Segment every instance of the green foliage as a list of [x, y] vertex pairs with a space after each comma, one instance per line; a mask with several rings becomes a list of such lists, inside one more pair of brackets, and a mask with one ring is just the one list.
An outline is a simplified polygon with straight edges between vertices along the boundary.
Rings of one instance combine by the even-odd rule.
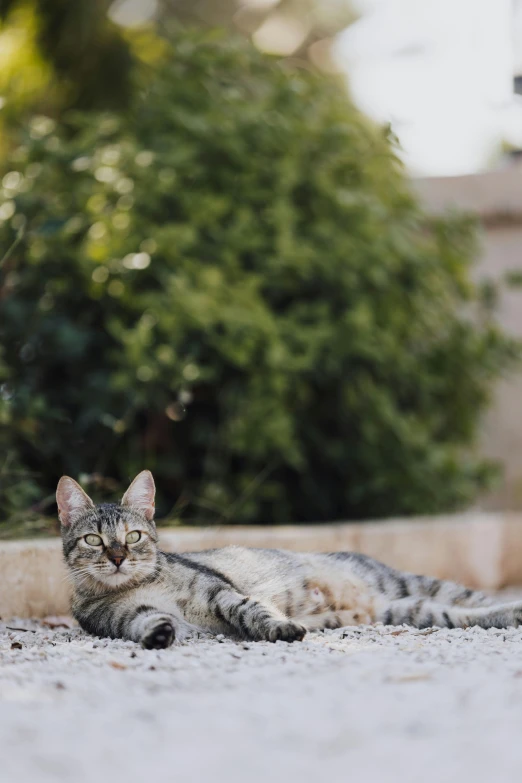
[[493, 382], [515, 357], [518, 348], [493, 323], [469, 274], [474, 251], [473, 225], [459, 216], [429, 222], [411, 195], [386, 133], [372, 127], [351, 104], [338, 84], [306, 71], [295, 72], [255, 53], [248, 45], [208, 33], [179, 32], [153, 79], [148, 72], [132, 110], [126, 117], [75, 114], [60, 127], [39, 116], [24, 131], [2, 184], [0, 243], [9, 252], [0, 274], [0, 448], [36, 477], [42, 495], [50, 493], [62, 472], [96, 483], [109, 494], [146, 466], [156, 473], [160, 511], [190, 521], [276, 522], [356, 518], [442, 511], [464, 505], [488, 482], [492, 468], [475, 458], [470, 448]]
[[113, 0], [0, 0], [0, 86], [3, 104], [2, 125], [18, 118], [25, 109], [38, 107], [56, 115], [69, 108], [117, 110], [127, 106], [131, 100], [133, 55], [132, 48], [120, 30], [107, 16]]

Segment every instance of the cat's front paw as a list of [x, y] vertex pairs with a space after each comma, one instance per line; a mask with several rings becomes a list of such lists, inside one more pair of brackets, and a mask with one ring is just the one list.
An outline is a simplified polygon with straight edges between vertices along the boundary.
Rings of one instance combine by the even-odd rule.
[[170, 622], [166, 621], [158, 624], [148, 631], [141, 641], [142, 646], [147, 649], [161, 649], [169, 647], [173, 642], [175, 637], [175, 633], [173, 625]]
[[290, 642], [301, 641], [307, 633], [307, 629], [304, 626], [289, 620], [288, 621], [274, 622], [270, 627], [267, 636], [267, 640], [271, 642], [281, 641]]

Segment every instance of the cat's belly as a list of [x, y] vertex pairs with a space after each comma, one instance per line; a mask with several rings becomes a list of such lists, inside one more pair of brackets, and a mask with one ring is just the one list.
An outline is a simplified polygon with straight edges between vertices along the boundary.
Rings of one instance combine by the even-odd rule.
[[331, 566], [323, 572], [315, 566], [313, 577], [305, 579], [299, 587], [291, 596], [287, 594], [279, 600], [274, 601], [278, 608], [288, 616], [310, 629], [336, 628], [349, 625], [373, 624], [376, 620], [379, 601], [379, 597], [372, 588], [355, 575], [347, 574], [345, 569], [336, 569]]
[[[340, 599], [331, 602], [323, 598], [322, 603], [310, 601], [310, 605], [305, 605], [301, 610], [289, 615], [295, 620], [311, 630], [339, 628], [344, 626], [355, 625], [373, 624], [376, 620], [376, 615], [374, 603], [369, 597], [358, 596], [358, 600], [353, 601]], [[314, 592], [317, 588], [324, 597], [324, 593], [320, 587], [314, 588]], [[313, 597], [318, 598], [317, 593]]]
[[355, 573], [349, 561], [320, 554], [248, 549], [237, 546], [224, 549], [190, 555], [196, 560], [219, 569], [234, 582], [240, 592], [274, 607], [287, 617], [294, 619], [309, 629], [333, 628], [348, 625], [372, 624], [376, 621], [380, 599], [374, 588]]

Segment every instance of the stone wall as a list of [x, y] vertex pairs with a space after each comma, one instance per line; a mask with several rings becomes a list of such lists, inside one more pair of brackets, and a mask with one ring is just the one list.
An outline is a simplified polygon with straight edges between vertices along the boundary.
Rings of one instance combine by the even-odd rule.
[[[428, 210], [437, 213], [454, 208], [475, 213], [480, 217], [482, 225], [481, 257], [477, 272], [479, 277], [487, 277], [499, 280], [507, 271], [516, 270], [522, 274], [522, 165], [514, 164], [504, 169], [472, 176], [421, 179], [414, 181], [414, 186]], [[480, 499], [479, 507], [486, 509], [522, 509], [522, 373], [498, 384], [492, 405], [483, 422], [480, 445], [483, 454], [503, 463], [505, 472], [499, 489]], [[516, 336], [522, 338], [522, 288], [504, 292], [499, 303], [498, 318], [503, 327]]]

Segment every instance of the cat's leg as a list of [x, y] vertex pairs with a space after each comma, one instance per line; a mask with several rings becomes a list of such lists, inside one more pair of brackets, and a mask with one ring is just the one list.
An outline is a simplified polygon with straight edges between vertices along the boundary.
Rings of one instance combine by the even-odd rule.
[[121, 628], [122, 638], [126, 638], [139, 643], [146, 649], [162, 649], [170, 646], [179, 634], [179, 618], [169, 613], [161, 612], [151, 606], [143, 605], [132, 609], [124, 619]]
[[327, 555], [328, 559], [341, 563], [343, 567], [347, 569], [347, 580], [354, 574], [361, 578], [367, 585], [389, 600], [395, 600], [411, 598], [426, 598], [439, 604], [472, 607], [481, 607], [492, 603], [491, 598], [482, 593], [465, 587], [456, 583], [431, 577], [402, 572], [383, 563], [360, 553], [346, 552], [338, 552]]
[[131, 596], [113, 597], [90, 601], [83, 605], [78, 603], [74, 608], [74, 615], [83, 629], [96, 636], [126, 639], [140, 644], [147, 649], [158, 649], [168, 647], [176, 640], [180, 641], [187, 637], [192, 628], [176, 610], [163, 611], [159, 606], [162, 602], [155, 606], [154, 595], [141, 596], [138, 591]]
[[465, 607], [479, 607], [491, 605], [492, 601], [491, 597], [479, 591], [467, 588], [457, 583], [450, 581], [437, 579], [432, 577], [411, 575], [407, 574], [404, 578], [409, 597], [424, 597], [440, 604], [447, 604]]
[[263, 640], [273, 642], [280, 640], [290, 642], [302, 640], [306, 633], [306, 627], [288, 618], [276, 608], [249, 597], [245, 596], [233, 589], [223, 586], [216, 586], [209, 596], [209, 608], [213, 615], [220, 621], [225, 623], [232, 631], [246, 639], [259, 641]]
[[370, 624], [374, 621], [364, 612], [359, 613], [357, 612], [340, 610], [336, 611], [330, 610], [316, 614], [309, 614], [294, 618], [296, 622], [301, 623], [305, 626], [308, 631], [323, 630], [327, 629], [332, 630], [347, 626], [351, 626], [365, 624]]
[[387, 601], [383, 597], [381, 607], [377, 609], [375, 620], [387, 625], [410, 625], [417, 628], [425, 628], [433, 626], [451, 628], [465, 628], [473, 626], [478, 626], [484, 628], [497, 628], [518, 627], [522, 622], [522, 603], [518, 602], [479, 607], [466, 607], [457, 605], [443, 604], [425, 598], [409, 598]]

